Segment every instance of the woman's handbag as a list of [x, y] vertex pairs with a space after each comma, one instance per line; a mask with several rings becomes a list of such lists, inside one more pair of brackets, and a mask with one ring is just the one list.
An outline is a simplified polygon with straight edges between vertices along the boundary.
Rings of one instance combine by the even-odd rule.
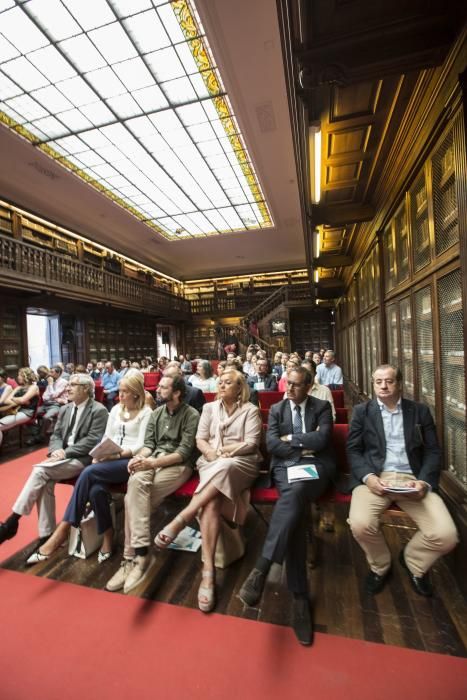
[[[102, 543], [103, 535], [97, 533], [97, 520], [94, 511], [90, 510], [83, 517], [78, 528], [72, 527], [70, 532], [68, 548], [68, 554], [82, 559], [86, 559], [99, 549]], [[115, 508], [113, 500], [110, 505], [113, 526], [115, 529]]]

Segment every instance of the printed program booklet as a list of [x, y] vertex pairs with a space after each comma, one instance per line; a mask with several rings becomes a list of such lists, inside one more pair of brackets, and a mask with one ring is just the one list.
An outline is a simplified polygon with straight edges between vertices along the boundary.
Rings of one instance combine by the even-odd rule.
[[288, 482], [291, 483], [297, 481], [319, 479], [319, 475], [316, 468], [315, 464], [309, 464], [305, 465], [297, 465], [287, 468]]
[[111, 454], [119, 453], [122, 449], [120, 445], [119, 445], [110, 438], [105, 436], [89, 453], [89, 455], [97, 459], [100, 459], [105, 456]]

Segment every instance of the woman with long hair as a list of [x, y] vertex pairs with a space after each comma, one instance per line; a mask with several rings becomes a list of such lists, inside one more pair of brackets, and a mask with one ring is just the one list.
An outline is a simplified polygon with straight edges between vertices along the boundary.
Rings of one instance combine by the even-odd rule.
[[37, 385], [37, 376], [31, 368], [27, 367], [19, 369], [17, 378], [18, 386], [10, 392], [8, 392], [5, 399], [0, 407], [0, 446], [3, 439], [3, 431], [10, 428], [14, 425], [18, 425], [28, 422], [34, 416], [40, 396], [39, 389]]
[[201, 455], [197, 462], [200, 482], [190, 503], [156, 536], [155, 543], [159, 549], [166, 548], [176, 537], [186, 524], [198, 514], [201, 526], [203, 565], [201, 584], [198, 593], [198, 606], [204, 612], [210, 612], [215, 606], [215, 554], [222, 518], [237, 524], [242, 524], [246, 516], [249, 500], [249, 488], [258, 475], [260, 458], [259, 449], [262, 427], [259, 409], [249, 402], [249, 391], [244, 375], [234, 369], [228, 369], [221, 375], [218, 386], [218, 400], [204, 405], [198, 428], [196, 443]]
[[78, 527], [85, 512], [89, 500], [97, 521], [97, 532], [103, 535], [103, 542], [98, 555], [99, 564], [105, 561], [112, 555], [113, 532], [109, 494], [106, 484], [125, 483], [129, 477], [127, 466], [130, 458], [143, 447], [146, 428], [152, 410], [145, 403], [145, 396], [143, 376], [138, 370], [130, 370], [120, 382], [119, 391], [119, 402], [111, 410], [103, 440], [110, 438], [114, 444], [109, 452], [102, 455], [82, 471], [76, 483], [62, 521], [48, 540], [28, 558], [27, 563], [32, 564], [45, 560], [67, 539], [71, 526]]

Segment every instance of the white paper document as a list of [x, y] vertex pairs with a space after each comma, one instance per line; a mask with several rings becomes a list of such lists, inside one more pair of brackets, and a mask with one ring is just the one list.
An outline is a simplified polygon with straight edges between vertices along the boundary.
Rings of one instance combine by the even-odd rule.
[[296, 481], [319, 479], [319, 475], [316, 468], [315, 464], [309, 464], [305, 465], [297, 465], [287, 468], [288, 483], [292, 483]]
[[182, 531], [178, 535], [168, 548], [181, 551], [197, 552], [201, 546], [201, 533], [196, 529], [189, 527], [184, 527]]
[[89, 453], [89, 455], [97, 459], [101, 459], [101, 458], [111, 454], [119, 453], [122, 449], [120, 445], [119, 445], [110, 438], [105, 436]]
[[417, 489], [413, 487], [409, 486], [397, 486], [393, 485], [395, 486], [384, 487], [384, 491], [387, 493], [401, 494], [405, 494], [416, 493]]
[[53, 467], [65, 464], [70, 461], [69, 457], [64, 459], [54, 460], [47, 459], [41, 462], [34, 465], [32, 466], [37, 467]]

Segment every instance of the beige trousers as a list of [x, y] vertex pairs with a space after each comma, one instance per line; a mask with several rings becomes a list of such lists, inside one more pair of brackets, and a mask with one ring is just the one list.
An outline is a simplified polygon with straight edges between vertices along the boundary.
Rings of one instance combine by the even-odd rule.
[[127, 487], [127, 492], [125, 498], [125, 537], [124, 554], [125, 558], [134, 557], [134, 548], [150, 546], [151, 542], [150, 521], [152, 512], [158, 507], [165, 497], [177, 490], [192, 474], [192, 465], [177, 465], [157, 470], [152, 469], [136, 472], [130, 476]]
[[[449, 552], [457, 543], [458, 537], [455, 525], [443, 501], [436, 493], [428, 492], [422, 500], [415, 500], [407, 496], [400, 496], [393, 494], [389, 496], [379, 496], [372, 493], [366, 485], [360, 485], [353, 490], [348, 522], [354, 537], [364, 551], [371, 570], [379, 575], [384, 575], [391, 567], [391, 555], [380, 527], [380, 519], [385, 510], [394, 502], [413, 519], [418, 529], [404, 550], [405, 560], [410, 571], [417, 576], [423, 576], [433, 565], [439, 557]], [[380, 478], [388, 482], [413, 480], [414, 476], [391, 472], [382, 472]]]

